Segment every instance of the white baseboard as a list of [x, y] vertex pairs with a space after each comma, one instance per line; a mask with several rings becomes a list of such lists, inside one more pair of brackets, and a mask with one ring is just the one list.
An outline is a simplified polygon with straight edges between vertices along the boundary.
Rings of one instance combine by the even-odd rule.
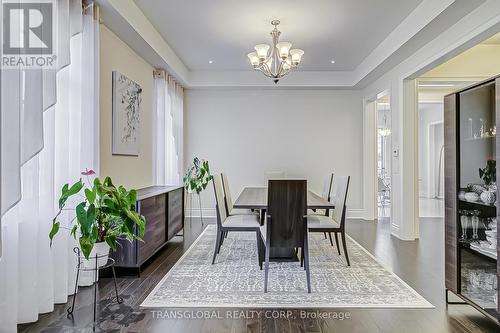
[[[353, 209], [348, 209], [347, 212], [347, 218], [352, 219], [364, 219], [365, 213], [364, 214], [364, 209], [360, 208], [357, 208]], [[212, 218], [216, 218], [216, 212], [214, 208], [202, 208], [201, 214], [202, 212], [203, 216], [203, 217]], [[194, 217], [199, 218], [200, 216], [200, 212], [199, 208], [193, 208], [192, 213], [190, 209], [186, 209], [185, 212], [185, 217]]]
[[348, 209], [347, 212], [346, 217], [349, 219], [365, 219], [365, 213], [364, 209], [360, 208], [351, 208], [353, 209]]

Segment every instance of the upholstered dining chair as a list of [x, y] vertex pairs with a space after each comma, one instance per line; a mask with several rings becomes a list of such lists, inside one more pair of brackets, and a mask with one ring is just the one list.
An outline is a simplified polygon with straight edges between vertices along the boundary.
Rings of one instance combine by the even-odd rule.
[[301, 248], [305, 263], [306, 277], [308, 293], [311, 293], [308, 245], [307, 220], [306, 214], [307, 210], [307, 181], [287, 179], [275, 180], [268, 180], [268, 205], [266, 224], [261, 227], [261, 234], [265, 248], [265, 273], [264, 292], [267, 292], [269, 271], [269, 261], [271, 248]]
[[340, 250], [338, 238], [338, 233], [340, 233], [345, 257], [348, 267], [350, 264], [347, 249], [345, 234], [346, 210], [346, 201], [350, 180], [350, 176], [336, 176], [334, 183], [330, 202], [334, 204], [334, 208], [331, 211], [331, 216], [313, 215], [307, 215], [307, 223], [309, 232], [321, 232], [334, 233], [336, 242], [337, 250], [340, 256]]
[[[327, 177], [326, 176], [323, 183], [323, 187], [321, 197], [329, 202], [331, 198], [331, 193], [334, 180], [334, 173], [330, 173]], [[328, 216], [329, 214], [329, 209], [324, 209], [318, 210], [314, 209], [307, 213], [313, 215], [323, 215]], [[327, 234], [325, 231], [324, 235], [325, 239], [327, 238]], [[331, 238], [331, 234], [329, 234], [330, 238], [330, 242], [332, 242]]]
[[233, 207], [233, 203], [231, 194], [230, 189], [228, 178], [226, 173], [222, 172], [221, 175], [224, 193], [224, 199], [226, 210], [229, 216], [230, 215], [238, 215], [253, 214], [258, 216], [260, 214], [257, 212], [253, 212], [249, 209], [236, 209]]
[[218, 173], [213, 176], [213, 183], [216, 200], [216, 209], [217, 217], [216, 221], [217, 225], [217, 231], [215, 248], [213, 256], [212, 264], [215, 264], [216, 255], [219, 253], [225, 237], [230, 232], [255, 232], [257, 244], [259, 266], [262, 268], [262, 260], [263, 256], [261, 252], [263, 251], [262, 239], [260, 233], [260, 225], [258, 216], [253, 214], [245, 215], [236, 215], [228, 216], [225, 205], [221, 177]]

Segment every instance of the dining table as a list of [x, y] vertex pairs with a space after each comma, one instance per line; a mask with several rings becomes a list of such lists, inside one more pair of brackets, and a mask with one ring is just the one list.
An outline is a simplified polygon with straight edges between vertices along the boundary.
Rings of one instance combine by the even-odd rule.
[[[265, 220], [265, 215], [267, 208], [267, 199], [268, 191], [267, 187], [249, 186], [251, 187], [244, 187], [242, 191], [235, 201], [232, 207], [239, 209], [243, 209], [260, 210], [261, 226]], [[322, 209], [326, 210], [326, 214], [328, 214], [328, 210], [335, 208], [334, 204], [310, 190], [308, 190], [307, 197], [307, 209], [317, 210], [318, 209]], [[294, 249], [284, 248], [272, 248], [271, 250], [270, 259], [274, 261], [297, 261], [298, 259]]]

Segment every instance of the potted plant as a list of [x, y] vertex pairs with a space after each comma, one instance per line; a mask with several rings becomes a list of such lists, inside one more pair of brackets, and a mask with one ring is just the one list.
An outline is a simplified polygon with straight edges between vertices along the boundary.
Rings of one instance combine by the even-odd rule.
[[485, 182], [486, 188], [483, 192], [480, 193], [480, 197], [482, 201], [488, 204], [492, 204], [496, 202], [496, 193], [497, 189], [496, 184], [496, 160], [488, 159], [485, 168], [479, 170], [479, 174], [480, 178]]
[[198, 196], [199, 201], [200, 215], [203, 226], [203, 222], [200, 192], [201, 193], [204, 189], [205, 190], [210, 181], [214, 178], [212, 176], [210, 173], [209, 165], [208, 161], [200, 159], [196, 156], [187, 170], [183, 178], [184, 186], [191, 199], [190, 206], [191, 213], [190, 214], [190, 220], [191, 222], [192, 210], [192, 193], [196, 192]]
[[[135, 211], [136, 195], [136, 190], [127, 190], [122, 186], [116, 187], [109, 176], [102, 181], [96, 176], [91, 183], [90, 176], [95, 175], [94, 170], [87, 170], [81, 173], [88, 178], [86, 184], [81, 179], [72, 185], [66, 184], [62, 187], [62, 192], [58, 202], [59, 210], [53, 220], [53, 225], [49, 234], [50, 245], [60, 228], [59, 217], [63, 210], [74, 210], [65, 208], [68, 198], [79, 195], [85, 199], [75, 207], [76, 216], [71, 222], [75, 222], [71, 229], [71, 234], [79, 243], [81, 252], [87, 260], [97, 257], [99, 267], [106, 265], [110, 249], [116, 250], [118, 238], [125, 238], [132, 242], [135, 238], [141, 240], [144, 235], [145, 227], [145, 219]], [[84, 195], [80, 194], [83, 190]]]

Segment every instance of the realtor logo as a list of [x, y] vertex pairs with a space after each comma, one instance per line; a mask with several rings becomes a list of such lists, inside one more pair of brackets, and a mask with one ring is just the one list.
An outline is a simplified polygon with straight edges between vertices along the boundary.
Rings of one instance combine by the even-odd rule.
[[2, 30], [2, 67], [20, 67], [27, 68], [51, 67], [55, 66], [55, 47], [54, 43], [55, 39], [55, 20], [54, 9], [55, 5], [53, 0], [38, 1], [17, 0], [14, 2], [7, 0], [3, 0], [2, 7], [2, 19], [3, 23]]

